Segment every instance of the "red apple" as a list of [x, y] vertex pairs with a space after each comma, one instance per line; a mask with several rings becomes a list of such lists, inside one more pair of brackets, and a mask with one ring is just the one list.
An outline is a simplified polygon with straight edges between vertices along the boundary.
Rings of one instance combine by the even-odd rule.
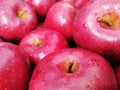
[[72, 38], [72, 29], [71, 27], [76, 13], [76, 9], [75, 8], [71, 3], [63, 1], [58, 1], [60, 2], [55, 3], [50, 9], [47, 14], [46, 18], [45, 19], [44, 26], [48, 28], [54, 29], [58, 31], [64, 35], [67, 39], [71, 40]]
[[44, 28], [44, 23], [39, 23], [37, 27], [39, 29], [40, 28]]
[[29, 86], [29, 90], [118, 90], [117, 88], [117, 84], [116, 80], [115, 75], [112, 68], [108, 62], [102, 57], [98, 54], [82, 49], [78, 48], [70, 48], [68, 49], [63, 49], [50, 54], [43, 59], [36, 67], [32, 75]]
[[6, 40], [11, 41], [19, 41], [27, 34], [35, 28], [36, 28], [37, 23], [37, 19], [36, 14], [32, 7], [22, 0], [1, 0], [0, 7], [0, 12], [1, 10], [0, 15], [0, 37], [1, 37]]
[[28, 86], [28, 83], [30, 71], [30, 65], [28, 57], [25, 53], [18, 48], [19, 47], [11, 43], [5, 42], [0, 42], [0, 90], [27, 90]]
[[56, 0], [24, 0], [31, 5], [40, 17], [45, 17], [48, 11], [55, 2], [56, 4]]
[[58, 0], [61, 1], [66, 1], [71, 3], [76, 6], [76, 7], [81, 8], [87, 3], [93, 0]]
[[68, 44], [64, 36], [60, 33], [54, 30], [50, 29], [43, 28], [39, 28], [35, 30], [30, 33], [23, 38], [19, 44], [20, 49], [21, 48], [30, 56], [31, 60], [34, 64], [38, 64], [41, 59], [43, 58], [50, 53], [51, 53], [55, 51], [60, 49], [67, 48], [68, 46]]
[[114, 69], [117, 81], [118, 86], [118, 90], [120, 90], [120, 64], [116, 65], [115, 64]]
[[[85, 7], [80, 9], [73, 23], [73, 36], [75, 41], [77, 45], [81, 47], [98, 53], [107, 58], [109, 61], [114, 62], [120, 62], [120, 9], [119, 11], [120, 6], [120, 2], [117, 0], [114, 1], [114, 0], [109, 1], [107, 0], [105, 2], [97, 0], [98, 1], [96, 1], [92, 3], [87, 4]], [[99, 11], [98, 9], [99, 7]]]
[[0, 42], [3, 42], [4, 40], [3, 41], [1, 37], [0, 39]]

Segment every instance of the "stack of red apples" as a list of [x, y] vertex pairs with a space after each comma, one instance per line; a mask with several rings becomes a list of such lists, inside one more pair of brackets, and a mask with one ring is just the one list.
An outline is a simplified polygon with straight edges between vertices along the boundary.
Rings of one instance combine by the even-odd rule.
[[0, 90], [120, 90], [120, 0], [1, 0], [0, 3]]

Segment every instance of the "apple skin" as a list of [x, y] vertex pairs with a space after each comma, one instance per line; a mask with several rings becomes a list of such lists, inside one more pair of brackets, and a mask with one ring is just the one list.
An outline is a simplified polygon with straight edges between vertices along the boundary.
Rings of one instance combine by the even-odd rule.
[[73, 39], [72, 34], [72, 29], [71, 27], [74, 20], [75, 15], [77, 11], [76, 10], [75, 8], [71, 3], [63, 1], [59, 1], [53, 5], [48, 12], [46, 17], [45, 19], [44, 26], [47, 28], [53, 29], [60, 32], [61, 33], [69, 40], [72, 40]]
[[23, 37], [35, 28], [37, 27], [37, 23], [38, 23], [36, 14], [32, 7], [22, 0], [1, 0], [0, 7], [0, 12], [1, 10], [0, 15], [0, 37], [1, 37], [6, 40], [11, 41], [15, 41], [19, 42]]
[[112, 68], [114, 68], [114, 70], [116, 77], [118, 86], [118, 90], [120, 90], [120, 65], [118, 65], [120, 64], [116, 65]]
[[87, 3], [93, 0], [58, 0], [61, 1], [66, 1], [71, 3], [76, 6], [76, 7], [81, 8]]
[[[107, 13], [114, 12], [116, 12], [120, 17], [120, 10], [117, 8], [120, 8], [120, 2], [116, 0], [115, 2], [114, 0], [103, 2], [98, 0], [95, 2], [87, 4], [84, 8], [82, 8], [79, 10], [77, 15], [73, 23], [73, 36], [75, 41], [77, 45], [78, 46], [89, 50], [94, 52], [98, 53], [103, 56], [108, 60], [113, 63], [120, 63], [120, 27], [119, 27], [115, 29], [109, 29], [101, 27], [97, 20], [98, 17], [102, 16]], [[98, 9], [99, 7], [99, 11]], [[107, 8], [108, 7], [110, 8]]]
[[65, 48], [68, 48], [69, 46], [64, 36], [60, 33], [56, 31], [51, 29], [43, 28], [41, 28], [43, 27], [36, 29], [24, 37], [19, 44], [19, 47], [22, 49], [29, 55], [32, 62], [32, 63], [37, 64], [41, 61], [42, 57], [43, 58], [50, 53], [51, 53], [57, 50]]
[[[29, 90], [68, 90], [118, 90], [117, 88], [117, 84], [115, 76], [113, 69], [107, 61], [102, 57], [98, 54], [79, 48], [70, 48], [66, 49], [63, 49], [52, 53], [45, 57], [35, 68], [30, 81], [29, 86]], [[68, 72], [71, 70], [73, 72]], [[69, 64], [74, 63], [71, 65]]]
[[21, 50], [18, 47], [18, 46], [8, 42], [0, 42], [0, 90], [27, 90], [28, 87], [28, 83], [30, 75], [30, 64], [28, 56]]
[[37, 27], [37, 29], [42, 28], [44, 28], [44, 23], [39, 23]]
[[57, 2], [56, 0], [24, 0], [31, 5], [40, 17], [41, 18], [45, 18], [46, 15], [49, 10], [53, 4]]
[[4, 39], [3, 41], [1, 37], [0, 39], [0, 42], [4, 42]]

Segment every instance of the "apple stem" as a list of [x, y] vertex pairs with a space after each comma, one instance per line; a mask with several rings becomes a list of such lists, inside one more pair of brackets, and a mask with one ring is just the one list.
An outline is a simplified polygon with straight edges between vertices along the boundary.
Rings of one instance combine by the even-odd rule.
[[26, 18], [26, 11], [22, 10], [18, 10], [17, 12], [17, 16], [22, 19]]
[[105, 26], [112, 27], [112, 23], [110, 22], [105, 21], [102, 17], [98, 17], [98, 22], [101, 23], [105, 24]]
[[75, 63], [71, 62], [68, 64], [68, 73], [73, 73], [73, 71], [72, 70], [74, 69], [72, 69], [74, 64]]
[[43, 44], [43, 43], [42, 39], [35, 38], [33, 42], [33, 45], [36, 47], [42, 46]]
[[64, 61], [66, 62], [61, 62], [58, 67], [64, 71], [64, 72], [69, 73], [74, 73], [78, 70], [79, 66], [80, 65], [76, 62], [72, 61]]

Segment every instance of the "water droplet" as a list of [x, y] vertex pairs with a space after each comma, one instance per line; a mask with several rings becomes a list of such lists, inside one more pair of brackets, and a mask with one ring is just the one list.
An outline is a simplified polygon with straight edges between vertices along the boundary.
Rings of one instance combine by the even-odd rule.
[[64, 88], [65, 86], [63, 83], [61, 87]]
[[42, 80], [42, 85], [44, 85], [45, 81], [46, 80]]
[[110, 86], [114, 83], [111, 81], [107, 82], [106, 83], [107, 86]]
[[83, 55], [87, 55], [86, 51], [85, 53], [84, 51]]
[[91, 86], [87, 84], [85, 87], [88, 88]]
[[19, 23], [24, 26], [26, 24], [22, 21]]
[[23, 77], [19, 75], [18, 78], [22, 78]]
[[98, 16], [98, 13], [95, 13], [95, 16]]
[[1, 81], [3, 78], [4, 77], [0, 77]]
[[4, 29], [8, 29], [8, 26], [6, 25], [5, 24]]
[[16, 70], [12, 69], [12, 73], [13, 72]]
[[82, 25], [84, 26], [82, 27], [87, 28], [87, 25], [85, 24]]
[[8, 68], [7, 66], [6, 70], [10, 70], [9, 66]]
[[75, 73], [75, 77], [78, 77], [77, 73], [76, 75]]
[[90, 61], [93, 65], [98, 66], [100, 65], [99, 61], [96, 59], [91, 59]]
[[96, 79], [99, 79], [101, 77], [98, 75], [94, 75]]

